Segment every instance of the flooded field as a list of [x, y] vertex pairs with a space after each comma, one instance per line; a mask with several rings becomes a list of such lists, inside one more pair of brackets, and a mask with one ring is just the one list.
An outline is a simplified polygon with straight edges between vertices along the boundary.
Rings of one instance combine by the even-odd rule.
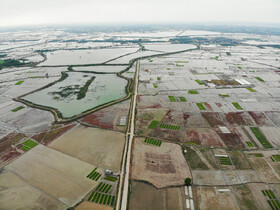
[[[69, 118], [81, 114], [81, 113], [94, 108], [98, 106], [121, 98], [126, 96], [125, 89], [126, 84], [127, 86], [127, 81], [121, 78], [116, 75], [96, 74], [90, 74], [74, 72], [70, 72], [68, 77], [64, 80], [53, 85], [47, 88], [23, 97], [21, 98], [35, 104], [47, 107], [51, 107], [57, 109], [61, 113], [63, 118]], [[89, 85], [84, 97], [78, 100], [78, 95], [81, 91], [81, 90], [92, 77], [94, 77], [93, 82]]]

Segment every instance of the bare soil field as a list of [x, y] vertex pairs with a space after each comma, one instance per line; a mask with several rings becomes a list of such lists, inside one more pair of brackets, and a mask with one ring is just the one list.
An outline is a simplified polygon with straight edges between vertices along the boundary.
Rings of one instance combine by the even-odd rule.
[[[225, 185], [226, 183], [224, 179], [222, 171], [212, 170], [205, 171], [197, 170], [192, 170], [193, 179], [193, 183], [199, 185]], [[211, 177], [211, 179], [208, 178]]]
[[203, 117], [202, 116], [200, 113], [183, 113], [184, 122], [184, 126], [187, 128], [206, 128], [211, 127], [207, 120]]
[[66, 205], [60, 201], [52, 197], [40, 190], [27, 183], [20, 178], [16, 175], [8, 171], [2, 171], [0, 174], [0, 203], [1, 209], [67, 209]]
[[250, 155], [250, 153], [245, 153], [247, 160], [249, 160], [250, 163], [253, 168], [258, 174], [259, 176], [261, 181], [271, 183], [279, 182], [280, 180], [279, 176], [276, 173], [272, 166], [270, 165], [269, 164], [264, 157], [255, 157], [254, 155]]
[[272, 112], [265, 112], [265, 113], [269, 118], [276, 126], [280, 127], [280, 112], [274, 112], [270, 111]]
[[258, 174], [253, 170], [238, 170], [236, 171], [242, 183], [258, 182], [260, 182], [260, 180]]
[[225, 147], [225, 145], [216, 132], [211, 128], [187, 128], [186, 136], [187, 142], [192, 142], [199, 145], [203, 146], [224, 147]]
[[248, 161], [243, 153], [244, 152], [238, 151], [228, 151], [228, 153], [232, 162], [235, 167], [235, 169], [240, 170], [245, 170], [252, 169]]
[[248, 126], [253, 126], [254, 124], [254, 123], [251, 118], [249, 114], [246, 112], [231, 112], [229, 113], [225, 113], [226, 120], [230, 123], [228, 124], [235, 125], [233, 124], [237, 125]]
[[101, 110], [88, 115], [79, 120], [81, 121], [80, 122], [96, 127], [105, 129], [121, 131], [125, 131], [127, 126], [117, 126], [120, 124], [120, 120], [123, 116], [127, 117], [129, 110], [130, 102], [131, 101], [127, 100], [125, 101], [108, 107]]
[[85, 177], [94, 169], [94, 166], [61, 153], [52, 149], [46, 147], [42, 145], [39, 145], [34, 148], [12, 162], [5, 167], [6, 169], [11, 171], [24, 179], [28, 183], [44, 191], [64, 203], [69, 207], [72, 206], [81, 200], [93, 188], [97, 185], [97, 182]]
[[147, 144], [145, 144], [143, 139], [135, 139], [133, 150], [132, 171], [132, 178], [138, 180], [143, 180], [147, 181], [151, 183], [155, 186], [159, 188], [170, 186], [179, 185], [184, 185], [184, 178], [191, 177], [191, 173], [189, 169], [188, 165], [183, 155], [181, 147], [179, 145], [168, 143], [162, 143], [161, 147], [157, 147]]
[[227, 122], [223, 114], [215, 112], [204, 112], [200, 114], [202, 114], [202, 115], [208, 122], [212, 127], [219, 126], [224, 126], [228, 123]]
[[258, 126], [273, 126], [273, 124], [267, 116], [262, 112], [255, 112], [249, 111], [251, 112], [248, 112], [251, 116], [255, 122]]
[[258, 209], [255, 202], [253, 195], [254, 191], [253, 193], [248, 186], [249, 185], [243, 185], [239, 186], [234, 186], [230, 188], [234, 195], [240, 209]]
[[218, 210], [231, 209], [238, 209], [238, 207], [235, 202], [233, 195], [230, 191], [228, 192], [217, 192], [214, 187], [195, 187], [197, 191], [198, 208], [201, 209], [207, 209], [211, 210], [214, 209]]
[[125, 136], [123, 133], [101, 129], [82, 126], [78, 126], [71, 129], [58, 138], [50, 144], [49, 143], [49, 147], [78, 159], [89, 163], [96, 166], [103, 168], [108, 168], [116, 172], [120, 170], [121, 161], [125, 138]]
[[166, 204], [165, 199], [166, 201], [165, 194], [165, 190], [161, 189], [158, 189], [151, 185], [136, 181], [132, 181], [132, 187], [130, 196], [129, 205], [129, 209], [138, 210], [144, 210], [142, 209], [149, 210], [160, 210], [166, 209]]
[[113, 210], [113, 208], [108, 206], [95, 203], [86, 201], [84, 201], [76, 207], [75, 210]]
[[270, 210], [271, 208], [268, 203], [265, 197], [262, 193], [262, 190], [270, 190], [269, 186], [265, 184], [257, 184], [253, 183], [255, 184], [248, 184], [250, 190], [251, 190], [255, 203], [255, 204], [258, 208], [259, 209], [265, 209]]

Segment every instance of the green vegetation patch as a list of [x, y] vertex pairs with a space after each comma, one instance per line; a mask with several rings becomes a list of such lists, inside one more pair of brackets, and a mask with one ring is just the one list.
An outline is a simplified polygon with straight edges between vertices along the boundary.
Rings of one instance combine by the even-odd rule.
[[252, 153], [248, 154], [256, 157], [264, 157], [263, 154], [259, 153]]
[[165, 124], [160, 124], [160, 126], [158, 127], [172, 130], [179, 130], [180, 128], [180, 126], [169, 125]]
[[237, 110], [243, 110], [243, 109], [239, 104], [238, 102], [232, 102], [232, 103], [235, 107]]
[[95, 79], [94, 75], [92, 78], [91, 76], [91, 80], [90, 78], [86, 83], [80, 90], [77, 95], [77, 100], [79, 100], [85, 97], [86, 95], [86, 91], [87, 93], [88, 88], [94, 80]]
[[161, 146], [162, 142], [161, 140], [157, 140], [152, 138], [146, 137], [144, 141], [145, 143], [150, 144], [156, 146]]
[[116, 182], [118, 179], [119, 178], [111, 176], [107, 176], [103, 179], [113, 182]]
[[186, 98], [184, 97], [179, 97], [180, 101], [183, 102], [187, 102]]
[[4, 64], [5, 61], [4, 60], [0, 60], [0, 65]]
[[219, 96], [223, 98], [230, 97], [228, 94], [219, 94]]
[[253, 143], [249, 141], [247, 141], [246, 144], [250, 147], [254, 147]]
[[189, 61], [175, 61], [175, 63], [189, 63]]
[[21, 144], [23, 145], [30, 148], [30, 149], [38, 145], [38, 143], [29, 139], [25, 141]]
[[194, 90], [189, 90], [188, 93], [191, 94], [198, 94], [198, 91]]
[[30, 148], [26, 146], [23, 146], [22, 149], [26, 151], [30, 150]]
[[265, 136], [263, 135], [259, 129], [260, 128], [254, 127], [250, 127], [250, 129], [256, 137], [260, 143], [261, 143], [264, 148], [273, 148], [267, 140]]
[[158, 125], [159, 121], [153, 120], [148, 127], [148, 128], [153, 129]]
[[159, 87], [155, 84], [153, 84], [154, 88], [158, 88]]
[[241, 69], [243, 68], [239, 66], [238, 65], [238, 69], [242, 70]]
[[167, 68], [167, 70], [171, 70], [171, 68]]
[[204, 83], [197, 79], [198, 80], [194, 80], [200, 85], [204, 85]]
[[161, 80], [161, 77], [157, 77], [157, 80]]
[[170, 100], [170, 102], [176, 102], [176, 100], [174, 96], [168, 96]]
[[271, 156], [274, 160], [275, 161], [280, 162], [280, 155], [278, 153], [277, 155], [273, 155]]
[[98, 181], [98, 180], [101, 176], [101, 174], [97, 172], [96, 171], [97, 168], [93, 169], [93, 170], [89, 175], [88, 173], [87, 178], [92, 179], [90, 180]]
[[219, 160], [221, 165], [232, 165], [232, 164], [229, 157], [220, 156], [216, 156]]
[[279, 201], [271, 190], [262, 190], [263, 195], [268, 199], [267, 201], [270, 206], [273, 210], [279, 210], [280, 208], [280, 203]]
[[184, 67], [184, 65], [180, 64], [176, 64], [177, 67]]
[[19, 80], [16, 84], [15, 82], [15, 85], [19, 85], [23, 83], [24, 81], [22, 79], [20, 82]]
[[250, 91], [253, 92], [258, 92], [252, 88], [246, 88]]
[[196, 169], [201, 170], [209, 170], [209, 169], [206, 165], [201, 159], [195, 150], [190, 147], [183, 147], [183, 150], [187, 150], [186, 154], [185, 152], [184, 155], [184, 156], [189, 165], [190, 165], [191, 169], [196, 170]]
[[201, 110], [206, 110], [205, 106], [201, 103], [196, 103], [197, 107]]
[[266, 82], [261, 78], [259, 77], [255, 77], [256, 79], [262, 82]]
[[20, 106], [16, 108], [10, 111], [15, 112], [16, 112], [26, 107], [22, 106]]

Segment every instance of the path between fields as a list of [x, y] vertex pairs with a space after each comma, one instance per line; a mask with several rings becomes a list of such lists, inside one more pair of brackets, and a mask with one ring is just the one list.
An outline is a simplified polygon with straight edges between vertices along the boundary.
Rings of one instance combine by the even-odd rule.
[[138, 60], [136, 66], [135, 85], [134, 94], [132, 100], [132, 105], [130, 111], [130, 117], [127, 131], [126, 136], [126, 142], [125, 149], [123, 157], [123, 162], [121, 171], [120, 175], [120, 179], [118, 195], [117, 203], [116, 208], [117, 210], [121, 209], [122, 210], [126, 210], [127, 208], [128, 197], [129, 181], [130, 164], [132, 143], [134, 136], [134, 130], [135, 112], [137, 100], [138, 90], [138, 79], [139, 75], [140, 63]]

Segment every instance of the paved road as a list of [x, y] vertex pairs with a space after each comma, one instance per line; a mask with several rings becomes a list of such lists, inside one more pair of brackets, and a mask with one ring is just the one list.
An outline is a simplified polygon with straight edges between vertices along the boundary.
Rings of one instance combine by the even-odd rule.
[[140, 67], [140, 63], [141, 62], [137, 61], [136, 66], [134, 90], [134, 94], [132, 98], [130, 110], [130, 118], [128, 121], [128, 127], [126, 135], [126, 141], [124, 153], [123, 158], [123, 162], [121, 171], [120, 175], [120, 179], [118, 195], [117, 203], [116, 208], [118, 210], [126, 210], [127, 208], [128, 197], [129, 183], [130, 162], [131, 158], [131, 151], [132, 143], [134, 135], [134, 129], [135, 113], [137, 100], [138, 90], [138, 80]]

